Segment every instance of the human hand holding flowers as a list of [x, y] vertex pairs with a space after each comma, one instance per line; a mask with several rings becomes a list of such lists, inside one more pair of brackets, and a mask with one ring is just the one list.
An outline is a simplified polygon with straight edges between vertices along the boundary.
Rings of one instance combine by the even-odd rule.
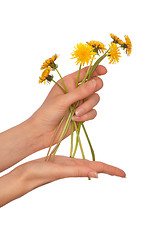
[[[43, 145], [41, 147], [42, 149], [48, 147], [50, 144], [51, 140], [57, 129], [61, 120], [65, 114], [68, 109], [70, 105], [79, 100], [86, 99], [86, 101], [78, 106], [75, 113], [76, 113], [73, 118], [76, 121], [87, 121], [92, 119], [96, 116], [96, 112], [93, 108], [99, 101], [99, 96], [96, 92], [101, 89], [103, 85], [103, 80], [98, 76], [106, 74], [107, 70], [104, 66], [100, 65], [96, 69], [92, 75], [90, 82], [84, 84], [76, 89], [76, 83], [78, 72], [75, 72], [64, 77], [63, 79], [67, 88], [68, 93], [66, 94], [55, 84], [48, 95], [44, 102], [38, 110], [31, 116], [31, 120], [34, 124], [36, 128], [41, 136], [41, 141]], [[79, 79], [79, 83], [82, 81], [89, 67], [84, 67], [81, 71]], [[60, 136], [61, 132], [60, 130], [54, 140], [52, 144], [56, 144]], [[67, 133], [65, 137], [71, 134], [71, 126], [70, 126]], [[67, 118], [62, 122], [61, 129], [63, 129]], [[63, 87], [61, 78], [57, 83]], [[91, 80], [94, 79], [94, 81]]]
[[[109, 45], [109, 47], [107, 50], [104, 44], [98, 41], [90, 41], [85, 44], [81, 43], [77, 44], [72, 53], [72, 58], [76, 60], [76, 64], [79, 64], [79, 68], [78, 73], [76, 77], [75, 84], [76, 89], [86, 82], [90, 81], [95, 70], [104, 58], [108, 57], [109, 63], [113, 64], [119, 62], [119, 58], [121, 57], [120, 48], [124, 50], [127, 55], [131, 55], [132, 46], [129, 36], [125, 35], [125, 42], [117, 37], [115, 34], [109, 34], [113, 40]], [[56, 153], [61, 142], [66, 136], [68, 131], [71, 123], [71, 139], [70, 158], [75, 156], [78, 144], [79, 143], [83, 159], [85, 159], [85, 157], [80, 138], [80, 130], [81, 126], [82, 126], [91, 150], [92, 158], [95, 162], [95, 154], [86, 130], [81, 119], [78, 128], [76, 122], [80, 118], [74, 117], [74, 113], [78, 111], [77, 106], [78, 108], [80, 102], [76, 98], [75, 101], [77, 102], [71, 103], [68, 107], [70, 111], [69, 116], [65, 114], [60, 123], [51, 141], [49, 150], [47, 156], [46, 160], [48, 160], [51, 155], [55, 156]], [[55, 55], [48, 59], [47, 58], [40, 69], [44, 69], [43, 73], [39, 79], [39, 83], [45, 82], [44, 83], [53, 81], [65, 94], [68, 94], [68, 90], [64, 81], [58, 69], [58, 65], [54, 62], [58, 57], [57, 53]], [[62, 131], [60, 134], [57, 145], [54, 148], [50, 153], [51, 148], [58, 134], [59, 130], [63, 123], [64, 119], [67, 119], [64, 126]], [[49, 73], [54, 70], [58, 73], [61, 79], [62, 86], [57, 83], [59, 82], [54, 81], [54, 76]], [[86, 64], [89, 66], [81, 82], [80, 83], [81, 67]], [[73, 153], [73, 134], [75, 128], [77, 136], [76, 139], [76, 144]], [[102, 55], [93, 63], [94, 59], [102, 53]], [[85, 98], [82, 99], [85, 101]]]
[[[92, 76], [93, 80], [77, 88], [74, 87], [77, 74], [76, 72], [65, 77], [64, 80], [68, 89], [69, 93], [65, 94], [61, 91], [59, 87], [55, 85], [42, 105], [29, 119], [19, 125], [12, 128], [3, 133], [0, 134], [0, 143], [1, 148], [0, 155], [0, 172], [15, 164], [27, 156], [39, 150], [49, 146], [52, 136], [56, 130], [61, 119], [67, 110], [68, 106], [74, 102], [84, 98], [87, 100], [76, 109], [83, 108], [83, 115], [75, 121], [86, 121], [96, 117], [96, 112], [91, 108], [98, 103], [99, 97], [95, 92], [102, 88], [103, 84], [102, 80], [98, 76], [106, 73], [106, 69], [102, 66], [98, 66]], [[64, 156], [56, 156], [50, 157], [49, 161], [45, 161], [46, 157], [27, 162], [17, 167], [9, 173], [0, 178], [0, 207], [15, 199], [40, 186], [59, 179], [71, 177], [95, 177], [96, 179], [98, 173], [104, 173], [121, 177], [126, 177], [125, 173], [120, 169], [101, 162], [94, 162], [87, 160], [73, 158], [69, 158]], [[79, 83], [83, 78], [83, 76], [87, 70], [87, 68], [81, 69], [81, 78], [79, 78]], [[70, 127], [65, 137], [70, 134], [72, 129]], [[55, 138], [55, 144], [58, 139], [58, 135], [56, 140]], [[61, 80], [57, 82], [61, 85]]]

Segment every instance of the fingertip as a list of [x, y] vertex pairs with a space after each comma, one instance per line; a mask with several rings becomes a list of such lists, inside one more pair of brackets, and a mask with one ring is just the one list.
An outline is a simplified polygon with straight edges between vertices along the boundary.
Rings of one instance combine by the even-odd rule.
[[116, 176], [124, 178], [126, 178], [126, 174], [123, 170], [119, 170], [121, 171], [117, 173]]
[[122, 177], [125, 178], [126, 178], [126, 173], [123, 171]]
[[103, 75], [107, 73], [107, 71], [106, 67], [102, 65], [98, 65], [98, 67], [96, 69], [99, 75]]
[[111, 165], [109, 169], [111, 174], [110, 175], [124, 178], [126, 177], [126, 174], [122, 169], [112, 166]]

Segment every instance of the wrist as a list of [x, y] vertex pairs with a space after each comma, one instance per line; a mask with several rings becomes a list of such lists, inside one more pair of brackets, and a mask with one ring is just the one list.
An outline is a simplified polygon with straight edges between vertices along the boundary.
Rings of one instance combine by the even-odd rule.
[[25, 183], [26, 183], [27, 176], [20, 167], [18, 167], [16, 168], [7, 174], [1, 177], [0, 180], [0, 207], [1, 207], [10, 202], [24, 195], [28, 191], [27, 187]]
[[44, 138], [45, 136], [43, 132], [42, 132], [40, 127], [38, 125], [36, 119], [33, 118], [35, 117], [31, 117], [24, 122], [23, 123], [25, 130], [28, 134], [28, 142], [30, 142], [30, 148], [32, 152], [33, 153], [43, 149], [46, 147], [45, 144]]
[[49, 164], [45, 162], [45, 158], [40, 158], [42, 159], [39, 159], [27, 162], [19, 166], [15, 169], [13, 170], [17, 171], [17, 175], [21, 185], [20, 188], [22, 187], [21, 194], [21, 196], [31, 191], [36, 188], [49, 182], [50, 179], [49, 176], [45, 175], [45, 168], [44, 166], [43, 169], [42, 173], [41, 171], [41, 166], [43, 163], [45, 167], [45, 164]]
[[[50, 124], [48, 122], [45, 118], [44, 120], [40, 113], [38, 111], [34, 113], [30, 118], [26, 120], [26, 122], [32, 134], [32, 139], [35, 139], [34, 143], [34, 147], [36, 150], [37, 151], [44, 149], [50, 146], [50, 143], [53, 136], [56, 128], [57, 126], [54, 125], [54, 123]], [[54, 143], [55, 145], [56, 141], [56, 139]]]
[[39, 132], [31, 118], [14, 127], [5, 131], [0, 134], [0, 171], [3, 171], [8, 168], [12, 166], [26, 157], [34, 153], [35, 152], [40, 150], [44, 148], [44, 143], [43, 145], [44, 140], [40, 132]]

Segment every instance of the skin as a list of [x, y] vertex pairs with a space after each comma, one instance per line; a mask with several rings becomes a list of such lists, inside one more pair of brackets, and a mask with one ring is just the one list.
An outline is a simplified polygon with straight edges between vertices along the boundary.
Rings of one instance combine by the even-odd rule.
[[[0, 170], [1, 172], [15, 164], [33, 153], [45, 148], [49, 147], [52, 138], [60, 122], [70, 105], [71, 105], [75, 102], [80, 100], [80, 104], [77, 109], [73, 118], [77, 123], [80, 121], [87, 121], [95, 118], [97, 114], [96, 110], [94, 108], [100, 100], [99, 96], [96, 92], [103, 87], [103, 80], [98, 76], [106, 74], [107, 70], [104, 66], [98, 66], [94, 72], [90, 81], [76, 88], [76, 82], [78, 71], [68, 75], [63, 78], [68, 91], [65, 95], [58, 86], [54, 85], [44, 102], [36, 112], [28, 119], [22, 123], [0, 134]], [[120, 169], [98, 161], [94, 162], [87, 160], [70, 158], [63, 156], [55, 156], [54, 160], [52, 158], [47, 162], [45, 161], [45, 157], [28, 162], [17, 167], [9, 173], [0, 178], [0, 206], [3, 206], [9, 202], [24, 195], [28, 192], [40, 186], [62, 178], [73, 177], [92, 177], [97, 178], [99, 173], [104, 173], [121, 177], [126, 177], [125, 172]], [[80, 78], [79, 82], [81, 82], [85, 75], [87, 70], [87, 67], [81, 70]], [[66, 136], [69, 136], [71, 132], [71, 127], [70, 127]], [[56, 144], [60, 134], [55, 138], [54, 144]], [[57, 82], [62, 86], [61, 79]], [[65, 120], [61, 128], [65, 125]], [[86, 98], [85, 102], [81, 101]]]

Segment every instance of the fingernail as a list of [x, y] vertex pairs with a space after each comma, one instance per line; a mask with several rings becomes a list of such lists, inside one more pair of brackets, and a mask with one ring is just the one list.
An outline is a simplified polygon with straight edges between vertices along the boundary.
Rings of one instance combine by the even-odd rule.
[[72, 120], [76, 120], [75, 121], [81, 118], [75, 115], [72, 117]]
[[98, 174], [95, 172], [89, 172], [88, 175], [88, 177], [92, 178], [90, 177], [94, 178], [98, 178]]
[[78, 108], [75, 112], [76, 115], [79, 116], [83, 115], [84, 111], [81, 107], [79, 110]]

